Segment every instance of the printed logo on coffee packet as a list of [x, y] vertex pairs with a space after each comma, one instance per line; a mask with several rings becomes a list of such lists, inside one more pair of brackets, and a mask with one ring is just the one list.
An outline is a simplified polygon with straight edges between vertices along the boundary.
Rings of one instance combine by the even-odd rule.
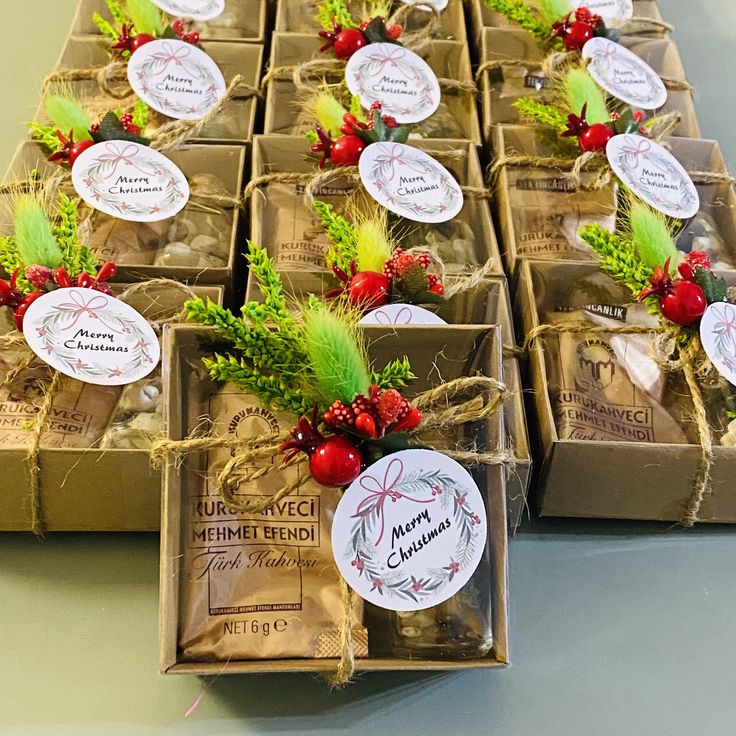
[[359, 171], [362, 182], [369, 194], [381, 204], [394, 213], [415, 221], [431, 223], [446, 222], [455, 217], [462, 209], [464, 200], [462, 190], [448, 170], [432, 157], [418, 149], [399, 143], [378, 142], [370, 145], [364, 150], [359, 159]]
[[160, 39], [146, 44], [137, 50], [130, 58], [128, 65], [128, 80], [134, 92], [153, 109], [171, 118], [182, 120], [197, 120], [203, 117], [215, 107], [226, 92], [226, 83], [220, 70], [210, 56], [192, 44], [180, 40]]
[[225, 0], [152, 0], [153, 3], [165, 12], [176, 17], [205, 21], [221, 15], [225, 7]]
[[621, 134], [609, 139], [606, 150], [608, 160], [614, 172], [633, 192], [651, 206], [672, 218], [687, 219], [697, 214], [700, 204], [698, 192], [688, 173], [669, 151], [656, 142], [639, 135]]
[[575, 9], [581, 7], [585, 7], [595, 14], [600, 15], [607, 25], [615, 21], [622, 21], [630, 19], [633, 15], [633, 0], [572, 0], [571, 6]]
[[726, 302], [718, 302], [710, 305], [701, 319], [700, 328], [700, 334], [701, 342], [706, 353], [720, 374], [732, 384], [736, 386], [736, 305]]
[[575, 378], [576, 389], [584, 391], [597, 390], [603, 390], [612, 383], [616, 372], [616, 362], [614, 350], [605, 342], [598, 340], [578, 343], [577, 348], [578, 368]]
[[422, 307], [408, 304], [395, 303], [385, 305], [369, 312], [360, 319], [360, 324], [369, 325], [380, 325], [397, 326], [418, 324], [447, 324], [444, 320], [434, 313]]
[[134, 309], [116, 298], [92, 289], [80, 288], [63, 288], [45, 294], [32, 303], [24, 317], [24, 335], [31, 349], [44, 361], [63, 374], [87, 383], [102, 385], [122, 385], [134, 382], [151, 373], [158, 364], [160, 357], [159, 341], [148, 322]]
[[467, 583], [480, 562], [486, 544], [487, 524], [483, 498], [469, 473], [454, 460], [438, 452], [417, 449], [403, 451], [384, 457], [364, 471], [348, 488], [338, 504], [332, 528], [333, 550], [338, 567], [348, 583], [361, 597], [382, 608], [400, 611], [414, 611], [432, 607], [453, 596]]
[[627, 104], [647, 110], [655, 110], [663, 106], [667, 100], [667, 90], [661, 79], [651, 67], [625, 47], [606, 38], [596, 37], [586, 43], [582, 51], [583, 58], [589, 60], [588, 71], [597, 83], [607, 92]]
[[399, 123], [405, 124], [421, 122], [435, 113], [440, 103], [440, 88], [436, 75], [426, 62], [413, 52], [397, 44], [385, 43], [374, 43], [364, 47], [351, 56], [346, 65], [345, 79], [351, 94], [359, 96], [362, 105], [368, 109], [375, 102], [382, 103], [382, 114], [393, 117]]
[[186, 204], [189, 198], [189, 188], [187, 180], [177, 166], [158, 151], [134, 142], [122, 141], [106, 141], [90, 147], [78, 157], [72, 170], [72, 182], [79, 196], [90, 206], [116, 218], [130, 221], [145, 222], [158, 221], [169, 218], [178, 213]]

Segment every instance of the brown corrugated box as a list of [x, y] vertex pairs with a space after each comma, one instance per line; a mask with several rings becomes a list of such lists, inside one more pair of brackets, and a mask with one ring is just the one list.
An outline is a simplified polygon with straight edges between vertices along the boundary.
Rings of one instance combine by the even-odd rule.
[[[538, 485], [538, 506], [541, 516], [584, 517], [641, 520], [680, 521], [694, 492], [693, 484], [701, 454], [700, 445], [621, 441], [562, 440], [558, 436], [548, 389], [545, 351], [540, 340], [532, 349], [529, 356], [527, 384], [531, 386], [534, 405], [541, 472]], [[551, 307], [581, 307], [590, 302], [592, 292], [600, 303], [619, 305], [630, 303], [632, 297], [624, 288], [617, 285], [594, 264], [551, 263], [526, 261], [521, 264], [516, 306], [526, 333], [540, 324], [540, 313]], [[715, 445], [711, 477], [711, 490], [704, 498], [697, 517], [704, 522], [736, 522], [736, 450]], [[585, 289], [573, 290], [570, 285], [583, 282], [590, 285]]]
[[[264, 124], [264, 134], [301, 134], [314, 129], [316, 121], [300, 111], [300, 94], [292, 79], [294, 70], [298, 65], [315, 58], [332, 58], [328, 53], [319, 54], [320, 40], [314, 35], [299, 33], [273, 33], [270, 62], [270, 70], [284, 69], [288, 71], [269, 80], [267, 91]], [[464, 91], [450, 91], [442, 93], [441, 102], [445, 109], [416, 126], [411, 138], [457, 138], [470, 140], [477, 145], [481, 145], [481, 133], [475, 96]], [[438, 78], [456, 80], [471, 83], [473, 78], [469, 55], [466, 46], [455, 41], [436, 40], [419, 51], [419, 55], [426, 60]], [[311, 87], [302, 91], [302, 97], [307, 100], [323, 79], [333, 82], [342, 80], [344, 75], [341, 71], [330, 74], [320, 71], [319, 76], [309, 80]], [[457, 130], [455, 134], [445, 133], [441, 135], [434, 132], [441, 119], [440, 115], [451, 115]]]
[[[287, 672], [329, 672], [337, 667], [334, 659], [282, 659], [217, 662], [182, 662], [177, 652], [179, 599], [179, 587], [185, 577], [179, 574], [183, 509], [183, 477], [187, 472], [187, 460], [179, 467], [168, 463], [164, 471], [164, 498], [162, 514], [161, 590], [160, 613], [161, 672], [168, 674], [200, 674]], [[501, 375], [501, 341], [498, 327], [467, 325], [448, 330], [441, 328], [447, 355], [462, 356], [463, 360], [448, 359], [436, 348], [427, 349], [427, 345], [438, 345], [433, 327], [406, 327], [400, 335], [389, 329], [374, 327], [366, 330], [371, 358], [381, 363], [400, 354], [410, 354], [413, 367], [419, 378], [412, 390], [421, 391], [430, 387], [430, 377], [439, 369], [445, 380], [451, 380], [464, 374], [480, 372], [498, 379]], [[448, 660], [358, 659], [355, 670], [441, 670], [501, 667], [508, 663], [508, 617], [507, 544], [504, 473], [500, 466], [487, 466], [485, 470], [492, 572], [490, 581], [493, 618], [493, 648], [485, 658], [452, 661]], [[193, 427], [186, 427], [188, 408], [186, 402], [193, 399], [183, 395], [179, 387], [186, 385], [192, 362], [222, 346], [214, 330], [195, 326], [176, 326], [165, 331], [166, 359], [164, 380], [168, 387], [167, 422], [169, 440], [184, 439]], [[494, 447], [503, 447], [502, 418], [500, 414], [483, 423], [484, 439]], [[202, 385], [203, 396], [215, 387]]]
[[[84, 448], [49, 448], [42, 445], [39, 454], [41, 509], [47, 531], [158, 531], [160, 523], [160, 499], [161, 473], [151, 468], [149, 450]], [[30, 471], [26, 447], [0, 449], [0, 459], [3, 469], [3, 490], [0, 496], [0, 531], [27, 531], [31, 529]], [[150, 298], [150, 309], [158, 310], [170, 303], [176, 306], [186, 295], [157, 287], [149, 296], [135, 298], [137, 304]], [[195, 287], [195, 293], [221, 303], [223, 292], [221, 287]], [[115, 292], [120, 293], [125, 285], [115, 284]]]
[[[242, 242], [243, 224], [241, 210], [237, 208], [229, 208], [216, 217], [226, 218], [228, 263], [226, 267], [212, 267], [205, 269], [198, 267], [161, 266], [152, 264], [155, 248], [148, 263], [127, 262], [119, 255], [108, 253], [103, 247], [93, 248], [101, 260], [107, 260], [116, 255], [118, 262], [118, 280], [130, 282], [162, 277], [191, 284], [222, 285], [225, 289], [226, 304], [244, 277], [245, 268], [242, 256]], [[207, 146], [186, 144], [166, 154], [183, 172], [188, 178], [194, 175], [213, 172], [222, 180], [229, 196], [237, 199], [241, 194], [246, 160], [246, 149], [238, 146]], [[31, 170], [37, 169], [43, 178], [50, 177], [58, 172], [58, 166], [47, 161], [38, 144], [26, 141], [17, 148], [4, 179], [5, 182], [27, 178]], [[161, 248], [167, 243], [166, 231], [175, 218], [171, 218], [160, 225], [155, 225], [162, 228], [160, 243], [153, 244]], [[185, 217], [188, 207], [199, 207], [193, 201], [177, 217]], [[107, 216], [99, 214], [103, 220], [111, 220]], [[144, 222], [140, 227], [149, 227]]]

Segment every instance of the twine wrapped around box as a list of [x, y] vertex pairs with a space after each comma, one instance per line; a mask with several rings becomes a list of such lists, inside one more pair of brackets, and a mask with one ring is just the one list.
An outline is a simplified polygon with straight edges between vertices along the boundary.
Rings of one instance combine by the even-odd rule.
[[[229, 448], [235, 452], [214, 481], [226, 507], [235, 512], [258, 513], [266, 511], [297, 490], [309, 479], [308, 473], [303, 474], [271, 495], [259, 500], [239, 500], [234, 492], [240, 483], [251, 483], [269, 474], [306, 462], [306, 457], [302, 455], [285, 462], [269, 464], [241, 475], [236, 472], [243, 466], [251, 466], [258, 461], [278, 455], [281, 443], [290, 437], [288, 432], [263, 434], [245, 442], [231, 437], [193, 436], [180, 440], [165, 439], [155, 442], [151, 449], [151, 459], [154, 467], [161, 467], [166, 463], [180, 464], [187, 455], [214, 449]], [[413, 399], [412, 404], [423, 411], [422, 429], [442, 429], [486, 419], [501, 411], [510, 394], [505, 384], [494, 378], [483, 376], [472, 376], [453, 380], [421, 393]], [[338, 632], [341, 645], [341, 652], [336, 671], [325, 677], [335, 687], [346, 685], [352, 677], [355, 667], [352, 627], [352, 596], [346, 581], [340, 575], [340, 587], [343, 609]], [[437, 450], [459, 462], [471, 466], [500, 465], [513, 469], [515, 462], [514, 452], [507, 449], [486, 452], [465, 448], [443, 449]], [[462, 397], [469, 394], [473, 395], [468, 400]]]
[[[570, 322], [566, 323], [537, 325], [527, 334], [520, 352], [526, 355], [542, 341], [546, 335], [557, 334], [590, 335], [651, 335], [650, 352], [657, 364], [666, 372], [682, 371], [686, 382], [694, 409], [694, 416], [700, 448], [700, 456], [691, 494], [679, 523], [685, 527], [693, 527], [699, 520], [699, 513], [705, 497], [711, 492], [711, 472], [714, 459], [712, 438], [704, 399], [698, 379], [713, 373], [715, 369], [703, 351], [699, 337], [675, 328], [661, 326], [657, 327], [635, 326], [609, 327], [593, 325], [585, 322]], [[690, 339], [683, 347], [679, 344], [686, 335]]]

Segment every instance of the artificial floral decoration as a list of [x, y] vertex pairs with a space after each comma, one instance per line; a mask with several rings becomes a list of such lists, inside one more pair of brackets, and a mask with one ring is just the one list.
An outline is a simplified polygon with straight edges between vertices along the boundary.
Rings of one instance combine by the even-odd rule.
[[116, 265], [109, 261], [98, 268], [98, 262], [91, 252], [81, 241], [78, 230], [78, 204], [63, 193], [58, 196], [56, 210], [51, 212], [38, 192], [17, 196], [13, 209], [13, 234], [0, 237], [0, 266], [10, 276], [9, 280], [0, 279], [0, 305], [12, 309], [17, 330], [22, 331], [24, 315], [34, 301], [48, 292], [60, 288], [80, 287], [94, 289], [109, 295], [111, 287], [106, 282], [115, 275]]
[[522, 0], [484, 0], [485, 4], [492, 10], [499, 13], [528, 32], [551, 49], [562, 48], [571, 52], [579, 52], [588, 41], [595, 37], [605, 37], [617, 43], [620, 35], [619, 30], [607, 28], [602, 17], [593, 13], [586, 7], [573, 8], [567, 0], [536, 0], [529, 2]]
[[355, 314], [350, 310], [331, 307], [315, 297], [311, 298], [294, 313], [289, 308], [273, 262], [259, 246], [249, 242], [248, 261], [263, 298], [263, 303], [252, 301], [244, 305], [241, 318], [212, 302], [195, 299], [185, 305], [190, 320], [215, 327], [233, 345], [228, 352], [204, 361], [213, 380], [233, 382], [249, 394], [256, 396], [266, 407], [286, 410], [301, 417], [291, 433], [293, 439], [280, 446], [288, 461], [301, 451], [308, 455], [310, 471], [317, 482], [329, 486], [345, 486], [356, 478], [366, 463], [390, 451], [407, 447], [407, 434], [421, 423], [421, 411], [410, 406], [398, 390], [415, 377], [406, 358], [394, 360], [377, 373], [371, 370]]
[[317, 20], [324, 29], [317, 35], [326, 42], [319, 50], [324, 52], [331, 49], [338, 59], [347, 60], [360, 49], [372, 43], [389, 43], [400, 44], [399, 39], [403, 32], [402, 26], [398, 24], [388, 24], [386, 18], [389, 13], [390, 3], [375, 0], [369, 3], [371, 17], [363, 22], [356, 22], [351, 13], [345, 0], [323, 0], [318, 7]]
[[79, 103], [67, 96], [59, 94], [50, 96], [46, 101], [45, 108], [50, 124], [44, 124], [34, 121], [27, 124], [32, 139], [38, 141], [49, 155], [47, 160], [58, 163], [65, 163], [72, 167], [79, 156], [86, 150], [96, 143], [115, 140], [132, 141], [146, 146], [150, 141], [142, 135], [148, 123], [149, 109], [145, 102], [138, 100], [130, 111], [125, 111], [121, 108], [106, 112], [95, 124]]
[[326, 264], [340, 281], [341, 286], [324, 294], [328, 298], [333, 298], [344, 294], [352, 306], [367, 311], [391, 302], [418, 305], [438, 304], [444, 300], [444, 287], [437, 275], [428, 271], [433, 262], [427, 252], [413, 254], [405, 251], [393, 242], [389, 233], [387, 213], [384, 209], [369, 217], [354, 215], [357, 222], [353, 225], [325, 202], [315, 201], [314, 207], [332, 244], [326, 257]]
[[549, 92], [552, 100], [550, 104], [544, 104], [530, 98], [520, 98], [513, 103], [521, 116], [557, 130], [561, 138], [577, 137], [579, 148], [582, 152], [595, 152], [604, 150], [608, 142], [614, 135], [629, 133], [649, 136], [652, 121], [643, 122], [643, 113], [626, 107], [616, 111], [609, 111], [605, 93], [583, 66], [574, 66], [552, 79]]
[[381, 104], [377, 102], [372, 105], [368, 113], [366, 122], [353, 112], [343, 111], [342, 122], [335, 133], [339, 112], [336, 106], [341, 104], [335, 99], [336, 105], [329, 105], [323, 96], [316, 104], [315, 109], [319, 122], [316, 127], [316, 133], [308, 135], [312, 152], [321, 154], [319, 165], [320, 169], [324, 169], [328, 162], [336, 167], [357, 165], [362, 153], [368, 145], [379, 141], [403, 143], [407, 140], [411, 130], [411, 126], [402, 126], [391, 116], [381, 115]]
[[614, 233], [610, 233], [597, 225], [586, 226], [581, 232], [581, 237], [598, 256], [601, 268], [618, 282], [624, 285], [641, 301], [646, 302], [663, 321], [684, 328], [695, 328], [709, 304], [724, 301], [727, 297], [727, 288], [724, 280], [712, 272], [707, 254], [701, 251], [692, 251], [681, 262], [673, 236], [678, 224], [670, 224], [664, 216], [643, 203], [632, 198], [625, 208]]
[[183, 20], [177, 18], [168, 25], [161, 9], [149, 0], [104, 0], [114, 22], [108, 21], [97, 12], [93, 13], [93, 20], [100, 32], [112, 42], [110, 48], [114, 57], [119, 60], [127, 59], [142, 46], [158, 38], [178, 39], [197, 46], [200, 38], [199, 32], [188, 30]]

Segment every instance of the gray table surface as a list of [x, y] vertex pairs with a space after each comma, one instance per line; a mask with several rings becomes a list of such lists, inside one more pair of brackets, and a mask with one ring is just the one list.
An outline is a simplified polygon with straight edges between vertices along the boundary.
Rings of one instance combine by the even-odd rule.
[[[27, 535], [0, 535], [0, 733], [15, 736], [42, 734], [69, 736], [192, 734], [328, 734], [346, 731], [380, 735], [445, 733], [564, 736], [710, 736], [733, 733], [736, 714], [736, 534], [722, 526], [687, 531], [652, 525], [544, 521], [528, 525], [511, 543], [512, 668], [445, 675], [367, 674], [342, 692], [330, 692], [320, 680], [304, 676], [221, 677], [210, 684], [195, 714], [183, 717], [205, 683], [193, 677], [157, 676], [158, 539], [152, 535], [51, 535], [42, 543]], [[720, 0], [660, 0], [663, 15], [676, 25], [676, 37], [691, 81], [695, 84], [703, 136], [720, 139], [732, 169], [736, 171], [734, 70], [736, 33], [736, 5]], [[74, 0], [4, 0], [0, 71], [5, 98], [0, 106], [0, 164], [4, 167], [33, 110], [38, 86], [57, 58], [74, 8]]]

